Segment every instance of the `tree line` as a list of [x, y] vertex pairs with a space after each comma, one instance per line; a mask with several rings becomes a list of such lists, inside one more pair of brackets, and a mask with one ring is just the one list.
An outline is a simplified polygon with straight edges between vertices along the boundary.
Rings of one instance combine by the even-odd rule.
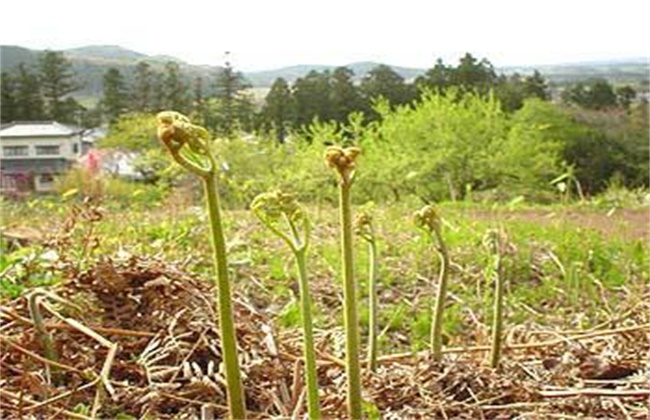
[[[563, 173], [580, 185], [581, 194], [597, 194], [615, 178], [628, 187], [647, 187], [649, 144], [647, 101], [635, 99], [636, 92], [628, 86], [613, 87], [608, 81], [594, 80], [570, 85], [552, 99], [548, 82], [537, 72], [527, 76], [498, 74], [489, 61], [465, 54], [455, 66], [439, 61], [423, 75], [408, 81], [389, 66], [379, 64], [358, 81], [350, 68], [342, 67], [327, 71], [312, 71], [291, 83], [278, 77], [260, 105], [255, 103], [244, 75], [228, 63], [211, 78], [188, 78], [175, 61], [161, 67], [140, 61], [127, 76], [115, 67], [105, 71], [102, 97], [94, 108], [86, 109], [70, 96], [78, 87], [70, 62], [59, 52], [47, 52], [33, 68], [21, 65], [12, 73], [2, 72], [2, 121], [50, 119], [65, 123], [95, 126], [103, 121], [109, 123], [109, 135], [102, 145], [137, 151], [143, 156], [137, 167], [154, 183], [167, 163], [154, 152], [160, 148], [151, 139], [153, 114], [162, 109], [177, 109], [211, 130], [213, 136], [232, 140], [219, 143], [228, 161], [232, 190], [244, 195], [262, 180], [278, 179], [278, 165], [288, 159], [297, 159], [295, 173], [282, 173], [280, 178], [305, 186], [305, 193], [322, 181], [311, 176], [301, 161], [328, 142], [365, 142], [367, 172], [379, 183], [367, 195], [372, 198], [382, 189], [394, 198], [413, 193], [435, 199], [447, 197], [461, 199], [472, 192], [548, 189], [551, 179]], [[256, 133], [256, 142], [242, 142], [240, 133]], [[273, 165], [265, 170], [258, 157], [262, 151]]]
[[74, 75], [71, 64], [61, 52], [47, 51], [39, 59], [38, 64], [33, 68], [21, 63], [13, 73], [3, 71], [1, 75], [1, 104], [0, 116], [2, 122], [21, 121], [53, 120], [65, 123], [79, 123], [85, 116], [85, 108], [69, 95], [81, 87], [74, 81]]
[[[322, 71], [311, 71], [291, 84], [282, 78], [275, 79], [262, 104], [256, 104], [250, 92], [250, 82], [227, 61], [210, 81], [202, 77], [188, 78], [176, 62], [166, 62], [161, 72], [145, 61], [137, 63], [134, 74], [127, 76], [117, 68], [109, 68], [103, 76], [103, 95], [95, 108], [87, 109], [70, 96], [81, 87], [75, 82], [71, 64], [61, 52], [46, 51], [33, 69], [22, 64], [12, 73], [2, 72], [2, 121], [49, 119], [89, 126], [104, 122], [113, 123], [125, 114], [154, 112], [164, 109], [174, 109], [189, 115], [217, 134], [228, 136], [239, 130], [272, 132], [280, 142], [289, 132], [307, 126], [315, 121], [345, 123], [352, 112], [362, 112], [368, 122], [380, 118], [374, 106], [380, 97], [386, 100], [394, 107], [414, 103], [428, 89], [442, 94], [450, 88], [465, 94], [471, 92], [483, 96], [494, 95], [504, 111], [511, 113], [521, 108], [527, 98], [551, 99], [549, 84], [538, 71], [525, 77], [517, 73], [509, 75], [499, 74], [487, 59], [478, 59], [468, 53], [461, 57], [457, 65], [448, 65], [439, 60], [424, 74], [413, 80], [406, 80], [388, 65], [379, 65], [371, 70], [357, 83], [352, 70], [346, 67]], [[595, 80], [566, 86], [560, 98], [563, 102], [589, 109], [629, 108], [636, 96], [635, 90], [629, 86], [615, 88], [606, 80]]]

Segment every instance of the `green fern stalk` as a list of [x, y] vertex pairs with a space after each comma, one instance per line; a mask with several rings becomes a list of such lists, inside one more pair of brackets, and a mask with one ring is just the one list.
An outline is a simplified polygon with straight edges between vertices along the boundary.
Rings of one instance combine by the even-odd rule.
[[[39, 305], [39, 301], [41, 297], [40, 293], [34, 292], [29, 295], [28, 300], [28, 305], [30, 316], [34, 324], [36, 336], [42, 346], [44, 355], [49, 360], [55, 362], [59, 362], [59, 356], [54, 345], [52, 337], [46, 330], [43, 317]], [[46, 370], [52, 381], [55, 383], [58, 376], [55, 367], [46, 366]]]
[[346, 372], [348, 380], [347, 400], [349, 417], [354, 420], [362, 418], [361, 380], [360, 375], [359, 352], [359, 339], [357, 305], [357, 291], [354, 275], [351, 204], [350, 191], [353, 179], [356, 158], [360, 153], [360, 149], [352, 147], [344, 149], [337, 146], [330, 146], [326, 152], [326, 160], [329, 166], [337, 171], [339, 176], [339, 194], [341, 230], [341, 240], [343, 271], [344, 295], [344, 327], [346, 334]]
[[[300, 305], [303, 333], [303, 349], [305, 361], [305, 381], [307, 385], [307, 394], [308, 414], [310, 419], [321, 419], [318, 389], [318, 383], [312, 315], [311, 299], [306, 268], [306, 256], [309, 243], [310, 223], [305, 212], [297, 203], [292, 195], [279, 192], [261, 194], [254, 199], [251, 205], [253, 212], [266, 227], [286, 242], [294, 255], [298, 271], [299, 283]], [[279, 226], [281, 218], [288, 225], [290, 233], [286, 234]], [[302, 238], [297, 226], [302, 226]]]
[[368, 281], [369, 315], [368, 336], [368, 367], [371, 372], [376, 372], [377, 364], [377, 356], [378, 352], [377, 345], [378, 321], [377, 275], [378, 271], [378, 258], [376, 240], [372, 223], [372, 216], [365, 212], [359, 215], [355, 221], [355, 233], [368, 243], [368, 258], [369, 262]]
[[431, 350], [434, 361], [440, 362], [442, 358], [442, 344], [443, 314], [445, 309], [450, 260], [448, 250], [442, 234], [441, 219], [436, 209], [432, 205], [427, 205], [419, 211], [415, 213], [415, 221], [418, 226], [427, 230], [434, 238], [437, 245], [437, 250], [441, 263], [438, 284], [438, 288], [432, 315], [431, 342]]
[[371, 372], [376, 372], [377, 364], [377, 345], [377, 335], [378, 331], [377, 308], [377, 252], [376, 242], [374, 240], [369, 243], [369, 284], [368, 288], [369, 296], [369, 321], [368, 354], [369, 368]]
[[490, 269], [494, 277], [495, 285], [493, 313], [492, 332], [492, 343], [490, 357], [490, 366], [495, 369], [498, 368], [502, 351], [503, 343], [503, 293], [502, 256], [505, 239], [503, 231], [490, 230], [484, 239], [484, 244], [489, 251], [492, 262]]
[[216, 279], [217, 306], [226, 376], [229, 412], [232, 419], [246, 419], [245, 402], [237, 351], [237, 342], [230, 285], [228, 277], [227, 254], [221, 218], [219, 199], [217, 193], [217, 167], [216, 162], [210, 150], [208, 132], [204, 128], [192, 125], [187, 117], [176, 112], [166, 111], [158, 114], [158, 137], [176, 162], [190, 172], [196, 175], [203, 181], [206, 198], [206, 205], [209, 217]]
[[316, 364], [315, 348], [313, 330], [313, 323], [311, 313], [311, 298], [307, 278], [305, 256], [305, 251], [296, 253], [296, 262], [299, 274], [299, 292], [300, 294], [304, 342], [303, 348], [305, 357], [307, 392], [308, 411], [310, 419], [321, 419], [318, 391], [318, 380]]

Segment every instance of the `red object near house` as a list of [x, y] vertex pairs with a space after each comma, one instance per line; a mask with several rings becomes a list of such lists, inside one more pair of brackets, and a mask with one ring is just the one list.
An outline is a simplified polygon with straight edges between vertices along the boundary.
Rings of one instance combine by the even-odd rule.
[[81, 160], [82, 163], [91, 176], [97, 176], [101, 170], [101, 156], [99, 152], [95, 149], [91, 149]]

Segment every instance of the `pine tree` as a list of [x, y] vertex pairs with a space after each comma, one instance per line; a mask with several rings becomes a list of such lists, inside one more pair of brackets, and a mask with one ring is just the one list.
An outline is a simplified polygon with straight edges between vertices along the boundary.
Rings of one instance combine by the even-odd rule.
[[127, 109], [128, 101], [128, 94], [124, 78], [119, 70], [115, 68], [111, 68], [103, 75], [103, 97], [101, 100], [101, 106], [103, 113], [110, 123], [114, 123]]
[[468, 52], [460, 59], [459, 64], [452, 74], [451, 78], [452, 84], [460, 87], [465, 91], [476, 91], [482, 94], [487, 94], [492, 87], [494, 87], [498, 79], [495, 71], [491, 63], [486, 58], [479, 61]]
[[16, 107], [15, 116], [16, 120], [31, 121], [43, 120], [45, 117], [44, 103], [41, 94], [39, 79], [37, 75], [32, 73], [22, 62], [18, 67], [18, 72], [16, 80]]
[[522, 107], [525, 97], [524, 90], [525, 86], [525, 82], [519, 73], [515, 73], [507, 77], [505, 74], [498, 76], [494, 91], [496, 98], [500, 101], [502, 109], [508, 112], [514, 112]]
[[346, 67], [338, 67], [333, 72], [331, 76], [331, 83], [330, 98], [332, 109], [332, 118], [338, 122], [343, 123], [347, 121], [348, 116], [351, 112], [361, 110], [361, 97], [356, 87], [353, 83], [354, 72], [350, 69]]
[[79, 85], [74, 80], [74, 74], [71, 62], [67, 60], [62, 52], [52, 51], [47, 50], [39, 60], [40, 77], [39, 78], [42, 95], [45, 101], [46, 109], [48, 118], [60, 121], [65, 120], [70, 118], [66, 113], [70, 110], [64, 104], [66, 97], [70, 94], [79, 89]]
[[524, 81], [524, 97], [531, 98], [535, 97], [544, 100], [550, 100], [550, 95], [547, 83], [543, 76], [536, 69], [533, 74], [533, 75], [526, 77]]
[[67, 97], [60, 105], [61, 117], [57, 121], [68, 124], [73, 124], [79, 126], [83, 126], [86, 115], [87, 110], [77, 100], [72, 97]]
[[170, 61], [165, 64], [165, 70], [162, 90], [164, 93], [164, 98], [163, 108], [175, 110], [182, 113], [188, 113], [188, 106], [187, 87], [181, 79], [179, 63]]
[[132, 92], [132, 108], [137, 112], [148, 112], [152, 111], [153, 93], [153, 75], [150, 64], [144, 61], [140, 61], [136, 66], [135, 73], [135, 80]]
[[370, 104], [377, 98], [382, 97], [389, 101], [390, 104], [395, 106], [405, 104], [411, 102], [416, 96], [414, 91], [410, 85], [406, 84], [404, 78], [389, 66], [382, 64], [372, 69], [362, 80], [359, 88], [365, 102], [365, 110], [370, 111], [371, 117], [375, 112], [370, 110]]
[[443, 91], [449, 87], [453, 83], [452, 79], [454, 71], [453, 67], [446, 66], [441, 59], [438, 59], [435, 65], [425, 73], [425, 75], [418, 77], [415, 82], [416, 86], [421, 89], [424, 88], [429, 88], [438, 91]]
[[332, 119], [332, 108], [330, 94], [331, 89], [330, 80], [330, 74], [328, 71], [320, 72], [313, 70], [302, 78], [298, 78], [294, 84], [293, 91], [293, 96], [296, 112], [296, 125], [301, 126], [310, 124], [315, 117], [324, 122]]
[[637, 97], [637, 93], [635, 89], [628, 85], [627, 85], [616, 88], [617, 103], [624, 109], [628, 110], [633, 101]]
[[235, 71], [230, 62], [226, 60], [224, 68], [218, 73], [214, 84], [215, 94], [218, 104], [218, 110], [219, 114], [212, 122], [213, 128], [227, 135], [231, 135], [238, 124], [243, 127], [250, 125], [252, 114], [252, 101], [243, 93], [246, 89], [250, 88], [250, 84], [246, 80], [241, 72]]
[[261, 113], [265, 124], [276, 131], [278, 141], [282, 143], [286, 133], [286, 127], [294, 121], [295, 109], [294, 104], [289, 85], [285, 79], [281, 78], [277, 78], [274, 82], [270, 90], [265, 99], [265, 104]]
[[589, 107], [597, 110], [616, 107], [617, 103], [617, 98], [613, 87], [607, 80], [596, 80], [591, 84], [590, 89]]
[[204, 124], [206, 113], [206, 103], [205, 99], [203, 78], [200, 76], [196, 76], [193, 82], [192, 91], [192, 113], [196, 115], [194, 119], [198, 119]]
[[16, 120], [16, 103], [17, 85], [15, 79], [8, 72], [2, 72], [1, 74], [0, 95], [1, 93], [0, 102], [0, 122], [10, 122]]

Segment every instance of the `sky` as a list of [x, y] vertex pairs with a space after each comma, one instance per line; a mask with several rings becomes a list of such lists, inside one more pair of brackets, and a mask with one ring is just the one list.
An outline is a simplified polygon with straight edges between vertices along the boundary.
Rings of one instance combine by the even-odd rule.
[[223, 65], [226, 50], [230, 52], [230, 61], [237, 70], [256, 71], [300, 64], [344, 65], [360, 61], [374, 61], [409, 67], [431, 68], [438, 57], [451, 64], [467, 51], [480, 58], [486, 58], [497, 67], [517, 65], [538, 65], [650, 56], [650, 0], [536, 0], [420, 0], [268, 0], [264, 1], [240, 0], [186, 0], [173, 2], [144, 0], [18, 0], [4, 2], [0, 7], [0, 44], [58, 50], [90, 45], [117, 45], [150, 55], [170, 55], [192, 64]]

